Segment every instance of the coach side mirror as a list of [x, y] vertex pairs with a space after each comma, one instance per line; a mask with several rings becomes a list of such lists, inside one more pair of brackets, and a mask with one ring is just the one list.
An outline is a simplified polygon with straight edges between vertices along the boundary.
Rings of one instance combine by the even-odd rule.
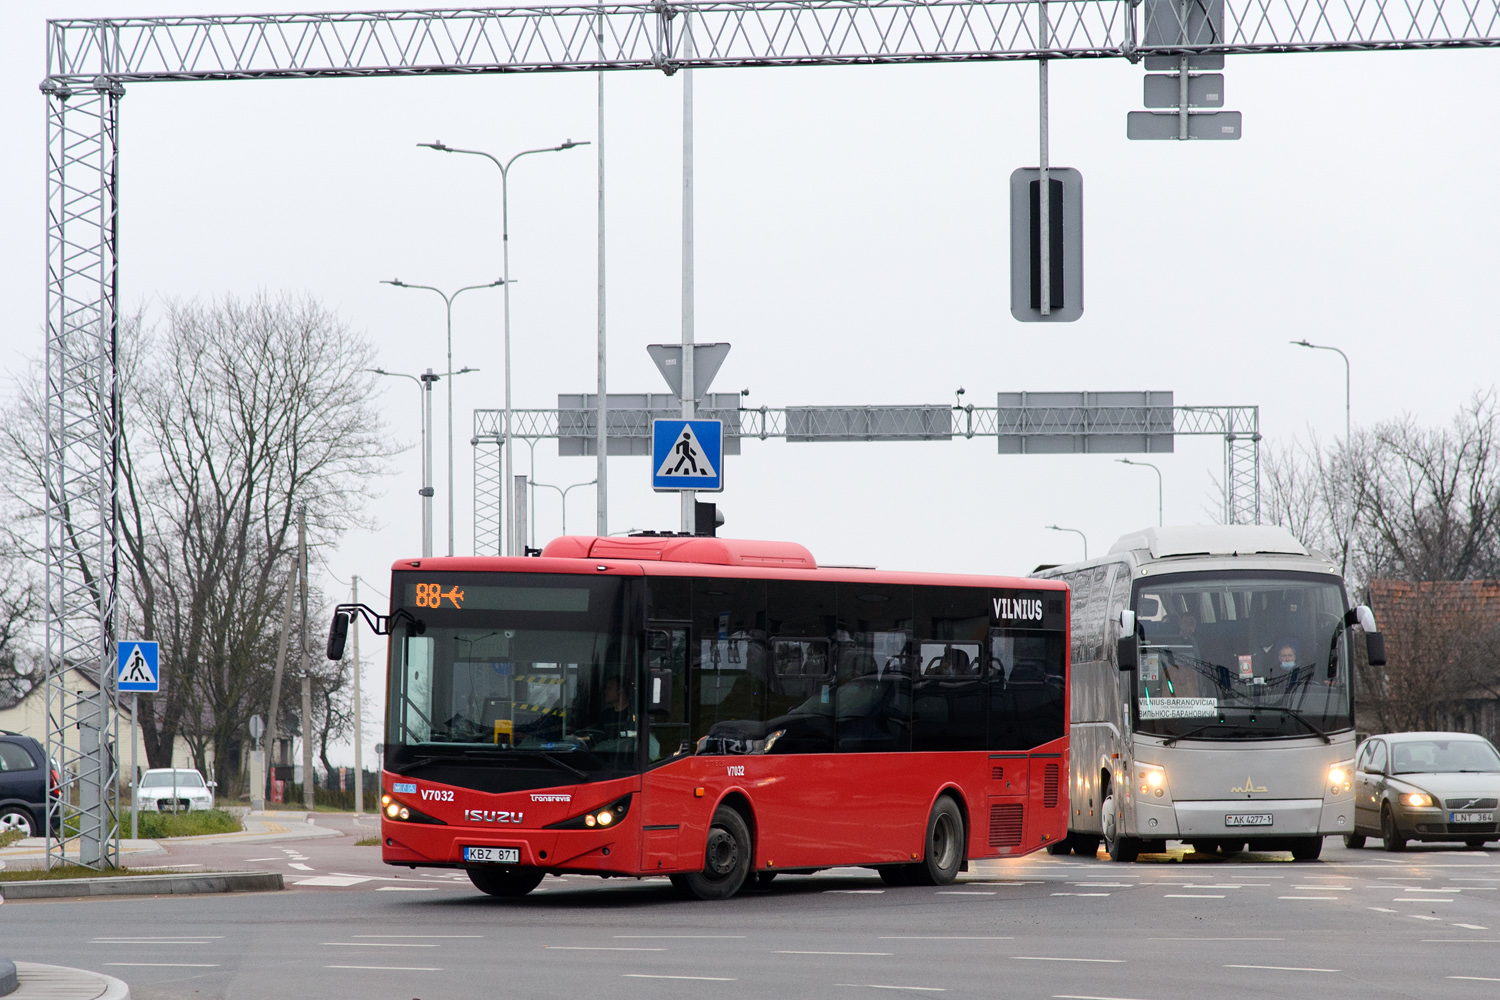
[[1372, 666], [1384, 666], [1386, 662], [1386, 654], [1383, 634], [1377, 631], [1368, 631], [1365, 636], [1367, 657], [1368, 663]]
[[1349, 610], [1344, 617], [1344, 624], [1351, 627], [1357, 625], [1366, 632], [1376, 632], [1378, 628], [1375, 617], [1371, 609], [1366, 605], [1360, 605]]
[[672, 703], [672, 672], [667, 669], [650, 669], [649, 674], [649, 698], [648, 709], [651, 714], [662, 715], [670, 715]]
[[1119, 620], [1120, 630], [1123, 635], [1134, 635], [1136, 630], [1136, 615], [1134, 611], [1126, 609], [1119, 612]]
[[1117, 666], [1120, 671], [1135, 671], [1138, 666], [1138, 641], [1134, 634], [1120, 636], [1117, 642]]
[[342, 612], [336, 612], [332, 618], [326, 650], [327, 659], [337, 661], [343, 658], [350, 621], [350, 616]]

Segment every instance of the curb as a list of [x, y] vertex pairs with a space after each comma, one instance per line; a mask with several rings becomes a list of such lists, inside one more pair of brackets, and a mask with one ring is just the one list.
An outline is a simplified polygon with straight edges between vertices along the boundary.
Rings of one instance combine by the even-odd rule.
[[43, 1000], [47, 998], [89, 998], [93, 1000], [130, 1000], [130, 990], [127, 984], [116, 978], [96, 972], [36, 963], [17, 962], [19, 986], [8, 1000]]
[[56, 898], [73, 898], [116, 895], [180, 895], [283, 890], [284, 882], [281, 873], [263, 872], [225, 872], [215, 873], [124, 876], [92, 878], [24, 881], [0, 883], [0, 900]]

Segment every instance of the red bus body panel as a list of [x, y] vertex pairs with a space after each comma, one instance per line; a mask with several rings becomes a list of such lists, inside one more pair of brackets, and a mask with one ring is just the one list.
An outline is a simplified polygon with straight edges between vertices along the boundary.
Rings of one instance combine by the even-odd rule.
[[[645, 876], [702, 870], [711, 816], [721, 804], [732, 799], [748, 814], [755, 846], [754, 870], [776, 871], [920, 861], [930, 809], [940, 793], [954, 794], [966, 819], [969, 859], [1027, 854], [1065, 836], [1068, 817], [1068, 685], [1064, 676], [1063, 734], [1040, 747], [1002, 751], [709, 755], [677, 759], [627, 778], [496, 794], [384, 772], [381, 785], [387, 796], [441, 823], [402, 822], [382, 813], [383, 860], [389, 865], [462, 868], [464, 846], [517, 847], [521, 866], [606, 875]], [[806, 548], [794, 544], [691, 537], [601, 538], [570, 536], [551, 541], [540, 557], [441, 557], [397, 561], [393, 571], [550, 573], [817, 580], [1063, 591], [1059, 581], [834, 567], [819, 568]], [[609, 804], [633, 793], [628, 814], [615, 827], [565, 830], [546, 828]], [[521, 822], [495, 822], [482, 817], [518, 814]], [[416, 793], [395, 791], [397, 783], [416, 785]], [[1070, 671], [1071, 643], [1063, 643]]]

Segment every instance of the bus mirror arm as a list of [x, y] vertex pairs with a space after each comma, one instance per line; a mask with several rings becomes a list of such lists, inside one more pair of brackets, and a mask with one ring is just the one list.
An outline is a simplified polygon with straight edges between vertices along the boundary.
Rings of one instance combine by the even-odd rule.
[[381, 615], [364, 604], [340, 604], [334, 609], [325, 656], [330, 660], [338, 660], [343, 658], [349, 625], [355, 615], [361, 616], [376, 635], [388, 635], [395, 624], [402, 620], [411, 621], [415, 634], [425, 633], [425, 623], [403, 608], [398, 608], [392, 615]]
[[1138, 639], [1132, 634], [1121, 636], [1117, 641], [1117, 665], [1119, 670], [1123, 672], [1134, 671], [1138, 668]]

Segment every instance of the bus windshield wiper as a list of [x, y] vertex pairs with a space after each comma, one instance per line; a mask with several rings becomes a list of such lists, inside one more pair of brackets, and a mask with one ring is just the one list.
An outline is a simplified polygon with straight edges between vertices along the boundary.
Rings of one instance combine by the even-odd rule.
[[588, 773], [574, 766], [545, 750], [527, 748], [512, 750], [513, 753], [533, 755], [544, 759], [563, 769], [568, 770], [580, 778], [587, 780], [589, 777]]
[[1215, 721], [1201, 725], [1184, 733], [1173, 736], [1163, 742], [1163, 746], [1170, 746], [1180, 740], [1191, 737], [1215, 726], [1219, 724], [1219, 719]]
[[1331, 737], [1312, 723], [1299, 711], [1285, 706], [1266, 706], [1286, 713], [1306, 727], [1326, 744], [1331, 744]]

